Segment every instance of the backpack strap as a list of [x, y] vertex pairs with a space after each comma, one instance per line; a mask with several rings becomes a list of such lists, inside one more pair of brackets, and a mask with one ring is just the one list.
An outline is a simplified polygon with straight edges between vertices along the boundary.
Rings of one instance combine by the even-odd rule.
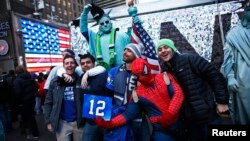
[[164, 72], [164, 76], [163, 76], [165, 84], [168, 85], [170, 84], [170, 80], [166, 72]]
[[[164, 76], [163, 76], [165, 84], [168, 85], [170, 85], [170, 80], [166, 72], [164, 72]], [[132, 97], [135, 103], [137, 103], [139, 100], [138, 96], [135, 90], [133, 90], [132, 95]]]
[[133, 90], [132, 95], [133, 100], [136, 104], [139, 100], [138, 96], [135, 90]]

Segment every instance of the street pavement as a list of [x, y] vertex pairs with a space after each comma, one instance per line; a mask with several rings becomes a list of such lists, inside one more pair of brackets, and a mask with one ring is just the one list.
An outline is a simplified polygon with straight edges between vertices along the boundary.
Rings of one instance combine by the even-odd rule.
[[13, 130], [7, 133], [6, 137], [6, 141], [56, 141], [56, 139], [55, 134], [52, 133], [47, 130], [44, 120], [43, 114], [38, 114], [40, 115], [36, 115], [36, 119], [38, 126], [40, 134], [40, 135], [38, 139], [27, 139], [27, 135], [23, 134], [21, 134], [21, 131], [19, 127], [19, 123], [18, 122], [14, 122], [13, 125]]
[[[21, 132], [19, 128], [19, 124], [18, 122], [14, 122], [13, 125], [13, 130], [7, 133], [6, 140], [7, 141], [56, 141], [56, 139], [55, 134], [52, 133], [47, 130], [44, 120], [43, 114], [38, 114], [40, 115], [36, 115], [36, 119], [38, 126], [40, 134], [40, 135], [38, 139], [27, 139], [27, 135], [23, 134], [21, 134]], [[223, 122], [225, 124], [232, 124], [232, 122], [228, 116], [229, 115], [222, 115], [223, 119], [224, 119]]]

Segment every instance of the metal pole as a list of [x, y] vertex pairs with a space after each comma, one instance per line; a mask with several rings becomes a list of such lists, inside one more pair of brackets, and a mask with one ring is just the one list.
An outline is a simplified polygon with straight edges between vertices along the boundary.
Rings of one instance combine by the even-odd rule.
[[218, 6], [220, 6], [218, 0], [216, 0], [217, 5], [217, 9], [219, 20], [220, 33], [221, 33], [222, 44], [224, 47], [224, 41], [225, 41], [224, 37], [224, 33], [223, 28], [221, 15], [220, 11], [220, 7]]
[[37, 13], [37, 4], [36, 0], [33, 0], [34, 5], [35, 9], [35, 13]]

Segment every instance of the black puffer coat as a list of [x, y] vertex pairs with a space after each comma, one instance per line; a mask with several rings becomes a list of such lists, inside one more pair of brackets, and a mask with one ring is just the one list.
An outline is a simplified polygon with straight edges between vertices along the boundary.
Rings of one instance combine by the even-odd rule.
[[14, 89], [15, 97], [19, 103], [20, 104], [24, 104], [32, 102], [35, 102], [35, 97], [38, 90], [38, 86], [35, 80], [31, 78], [31, 75], [27, 72], [23, 73], [22, 73], [17, 76], [13, 83]]
[[226, 81], [222, 74], [210, 63], [206, 60], [200, 56], [192, 54], [179, 54], [175, 53], [174, 57], [169, 61], [169, 64], [164, 64], [163, 68], [168, 70], [168, 71], [173, 73], [176, 78], [183, 89], [185, 95], [184, 104], [183, 109], [184, 107], [184, 116], [188, 123], [194, 124], [198, 124], [207, 122], [212, 120], [218, 116], [216, 112], [216, 103], [223, 104], [228, 104], [229, 99], [229, 95], [227, 89]]

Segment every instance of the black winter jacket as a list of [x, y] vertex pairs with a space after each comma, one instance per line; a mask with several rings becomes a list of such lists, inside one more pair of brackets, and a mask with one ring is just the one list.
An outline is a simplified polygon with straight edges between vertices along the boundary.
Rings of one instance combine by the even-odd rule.
[[13, 83], [15, 96], [16, 100], [16, 101], [20, 102], [17, 104], [27, 104], [32, 102], [35, 103], [35, 97], [37, 93], [38, 89], [38, 86], [35, 80], [31, 78], [31, 76], [28, 72], [26, 73], [22, 73], [17, 76]]
[[229, 99], [229, 95], [227, 89], [226, 81], [222, 74], [211, 64], [206, 60], [200, 56], [192, 54], [181, 54], [175, 53], [173, 58], [169, 62], [169, 63], [164, 66], [168, 71], [173, 73], [176, 78], [181, 86], [183, 90], [185, 95], [184, 104], [183, 109], [184, 107], [184, 116], [188, 123], [195, 124], [205, 123], [210, 121], [217, 117], [216, 108], [216, 103], [223, 104], [228, 104]]

